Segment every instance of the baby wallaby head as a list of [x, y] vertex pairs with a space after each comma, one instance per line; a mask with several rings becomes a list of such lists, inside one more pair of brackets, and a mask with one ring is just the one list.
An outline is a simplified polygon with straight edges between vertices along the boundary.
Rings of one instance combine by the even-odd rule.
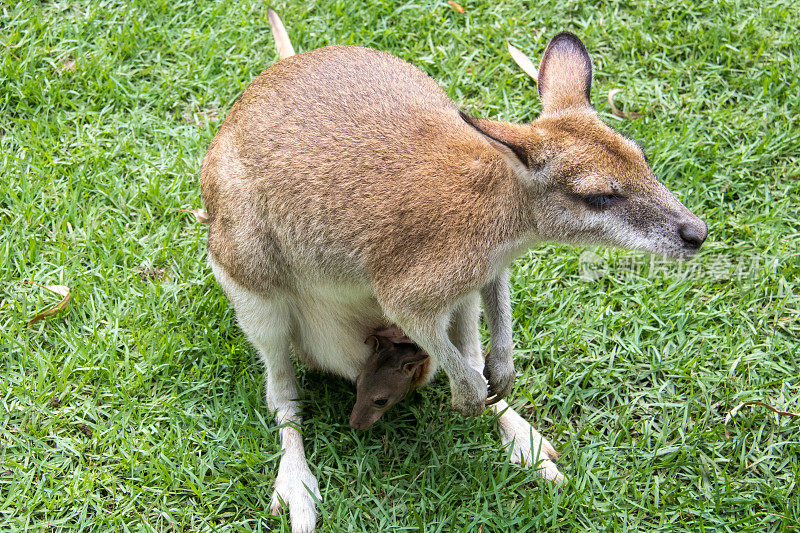
[[707, 236], [707, 225], [691, 212], [656, 179], [640, 146], [602, 121], [591, 104], [592, 63], [584, 45], [574, 34], [562, 33], [552, 39], [542, 57], [537, 82], [543, 112], [532, 124], [509, 124], [463, 116], [466, 121], [486, 136], [489, 143], [502, 154], [519, 179], [522, 192], [527, 191], [526, 215], [538, 238], [580, 244], [600, 244], [642, 250], [678, 258], [688, 258], [697, 252]]
[[366, 340], [373, 346], [373, 351], [364, 368], [357, 378], [356, 387], [357, 394], [356, 403], [351, 413], [350, 426], [355, 429], [367, 429], [377, 421], [384, 412], [403, 398], [409, 390], [421, 382], [427, 373], [429, 362], [428, 354], [404, 335], [395, 325], [375, 332]]

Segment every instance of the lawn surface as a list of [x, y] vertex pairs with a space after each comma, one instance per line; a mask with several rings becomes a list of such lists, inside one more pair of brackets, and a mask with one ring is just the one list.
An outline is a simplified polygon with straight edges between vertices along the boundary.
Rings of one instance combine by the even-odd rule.
[[[797, 31], [800, 10], [793, 1], [604, 2], [599, 7], [578, 0], [536, 2], [534, 10], [508, 2], [463, 2], [464, 15], [444, 2], [364, 5], [347, 1], [276, 5], [299, 52], [330, 44], [359, 44], [389, 51], [426, 70], [466, 110], [483, 117], [529, 122], [540, 110], [535, 87], [507, 55], [505, 38], [538, 61], [549, 37], [565, 29], [582, 37], [596, 65], [592, 101], [607, 122], [644, 144], [656, 174], [687, 206], [708, 222], [710, 238], [696, 259], [682, 264], [628, 252], [547, 245], [516, 261], [513, 280], [517, 386], [509, 400], [561, 451], [560, 468], [570, 479], [560, 494], [528, 471], [507, 463], [491, 418], [465, 419], [450, 410], [446, 379], [412, 395], [367, 433], [353, 432], [346, 423], [355, 396], [351, 385], [335, 377], [300, 371], [307, 399], [306, 452], [322, 493], [322, 531], [798, 531], [800, 527], [800, 421], [753, 406], [744, 407], [725, 425], [726, 414], [743, 401], [760, 400], [783, 410], [800, 412], [800, 42]], [[183, 210], [199, 207], [199, 161], [230, 107], [249, 82], [277, 59], [263, 1], [0, 2], [0, 531], [234, 531], [287, 529], [287, 517], [268, 514], [279, 454], [277, 431], [264, 401], [261, 370], [205, 260], [205, 229]], [[26, 322], [61, 299], [41, 285], [67, 285], [74, 296], [64, 312], [28, 326]], [[617, 106], [647, 115], [635, 121], [613, 117], [605, 96], [617, 87]]]

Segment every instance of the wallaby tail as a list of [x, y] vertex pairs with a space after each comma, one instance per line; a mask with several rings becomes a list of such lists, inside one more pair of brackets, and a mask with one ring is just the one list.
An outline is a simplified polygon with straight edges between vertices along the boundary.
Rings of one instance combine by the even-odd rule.
[[210, 217], [206, 211], [200, 208], [196, 209], [190, 210], [182, 210], [182, 211], [190, 213], [194, 216], [197, 223], [206, 224], [210, 224]]
[[286, 29], [277, 13], [271, 9], [268, 9], [267, 14], [270, 23], [276, 46], [280, 59], [284, 59], [293, 55], [295, 55], [295, 52], [288, 35]]
[[[285, 27], [280, 18], [274, 10], [268, 8], [267, 13], [274, 38], [277, 51], [281, 60], [296, 54], [294, 50]], [[210, 217], [206, 211], [202, 209], [187, 210], [194, 215], [196, 222], [206, 225], [210, 223]]]

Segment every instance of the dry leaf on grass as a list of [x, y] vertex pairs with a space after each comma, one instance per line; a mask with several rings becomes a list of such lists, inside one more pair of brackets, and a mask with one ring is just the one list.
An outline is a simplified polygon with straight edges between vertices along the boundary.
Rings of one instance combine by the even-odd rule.
[[610, 106], [612, 110], [612, 114], [618, 117], [628, 119], [636, 119], [640, 118], [645, 115], [635, 112], [622, 111], [615, 106], [613, 98], [617, 94], [624, 91], [621, 89], [611, 89], [608, 94], [608, 101]]
[[213, 107], [212, 107], [205, 110], [202, 114], [205, 118], [207, 122], [216, 122], [219, 118], [219, 110]]
[[523, 71], [531, 77], [534, 81], [538, 81], [538, 69], [530, 59], [523, 52], [507, 42], [508, 50], [512, 58]]
[[192, 214], [194, 217], [196, 222], [203, 224], [208, 224], [210, 221], [210, 217], [206, 211], [201, 208], [195, 209], [176, 209], [172, 211], [177, 211]]
[[67, 57], [62, 60], [61, 66], [58, 73], [62, 73], [66, 71], [73, 72], [76, 70], [76, 60], [70, 57]]
[[190, 104], [185, 107], [182, 114], [182, 119], [185, 124], [194, 124], [198, 129], [202, 129], [207, 125], [218, 120], [219, 118], [219, 110], [214, 107], [211, 107], [204, 110], [199, 109], [196, 103], [194, 104]]
[[448, 0], [448, 5], [449, 5], [454, 9], [460, 13], [465, 13], [465, 9], [460, 5], [452, 0]]
[[62, 296], [62, 300], [58, 304], [35, 315], [32, 319], [28, 321], [28, 326], [32, 325], [41, 320], [53, 316], [66, 308], [71, 298], [71, 294], [70, 290], [67, 286], [59, 285], [44, 285], [43, 288]]
[[764, 402], [758, 400], [744, 401], [738, 405], [727, 414], [724, 422], [726, 438], [729, 438], [727, 426], [730, 421], [737, 413], [741, 408], [750, 405], [759, 405], [764, 407], [780, 416], [786, 416], [800, 419], [800, 413], [785, 411], [780, 410]]
[[165, 267], [151, 268], [142, 266], [137, 269], [141, 282], [154, 281], [163, 281], [167, 277], [168, 273], [168, 269]]

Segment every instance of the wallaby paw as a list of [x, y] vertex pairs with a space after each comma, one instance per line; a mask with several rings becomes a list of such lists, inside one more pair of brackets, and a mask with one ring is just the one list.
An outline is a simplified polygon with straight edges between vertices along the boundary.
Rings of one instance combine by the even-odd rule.
[[559, 484], [565, 481], [565, 477], [558, 469], [554, 462], [559, 456], [550, 442], [542, 436], [525, 420], [513, 410], [508, 409], [500, 416], [499, 427], [502, 443], [511, 450], [510, 461], [526, 468], [535, 468], [542, 477], [549, 481]]
[[514, 386], [516, 376], [513, 361], [510, 357], [508, 359], [496, 360], [491, 359], [487, 360], [484, 370], [484, 374], [488, 382], [489, 390], [488, 395], [490, 396], [489, 403], [494, 403], [508, 396], [511, 392]]
[[482, 394], [466, 400], [462, 398], [457, 400], [454, 396], [451, 404], [453, 409], [465, 417], [476, 417], [481, 415], [486, 409], [486, 395]]
[[[518, 464], [525, 468], [534, 468], [545, 480], [559, 484], [565, 481], [565, 476], [559, 471], [553, 460], [543, 458], [547, 455], [542, 448], [542, 453], [537, 455], [535, 452], [536, 448], [529, 448], [525, 445], [521, 446], [517, 445], [516, 440], [509, 444], [512, 448], [510, 460], [513, 464]], [[546, 444], [545, 440], [542, 444]]]
[[457, 385], [451, 381], [452, 401], [452, 408], [464, 416], [472, 417], [481, 415], [485, 411], [486, 393], [486, 383], [480, 373], [471, 369], [463, 381]]
[[289, 510], [292, 533], [309, 533], [314, 532], [317, 518], [315, 496], [318, 501], [321, 497], [318, 488], [318, 483], [305, 462], [295, 464], [287, 463], [285, 458], [281, 462], [271, 502], [271, 513], [278, 515], [284, 507], [288, 506]]

